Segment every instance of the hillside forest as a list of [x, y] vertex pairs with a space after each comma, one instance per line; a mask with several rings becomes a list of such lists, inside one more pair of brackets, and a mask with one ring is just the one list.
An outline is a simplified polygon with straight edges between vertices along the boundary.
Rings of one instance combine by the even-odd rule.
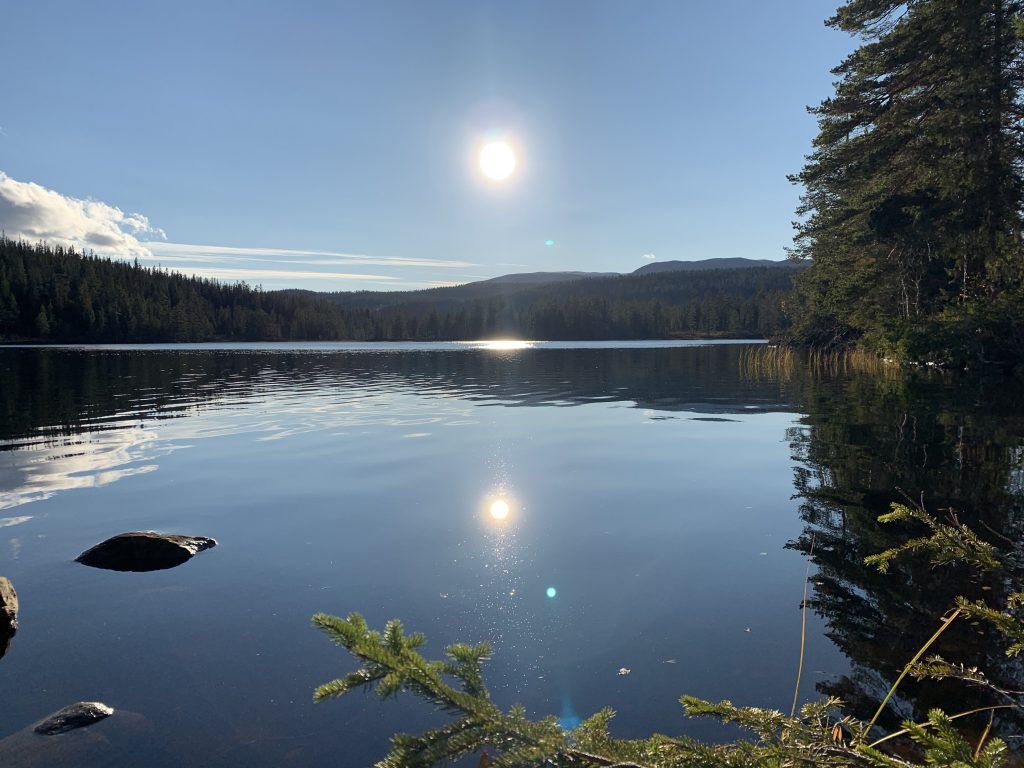
[[242, 283], [229, 284], [109, 259], [44, 244], [33, 244], [0, 237], [0, 340], [87, 343], [138, 343], [218, 341], [453, 340], [504, 337], [562, 340], [597, 339], [766, 338], [787, 328], [783, 305], [792, 288], [793, 269], [780, 266], [582, 278], [555, 283], [496, 284], [481, 290], [481, 283], [398, 294], [328, 294], [294, 290], [268, 291]]

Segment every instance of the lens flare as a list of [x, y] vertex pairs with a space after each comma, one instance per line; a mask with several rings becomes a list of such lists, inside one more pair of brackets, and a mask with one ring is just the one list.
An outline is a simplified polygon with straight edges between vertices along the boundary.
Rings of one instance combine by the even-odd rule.
[[546, 594], [548, 598], [554, 598], [557, 596], [557, 592], [556, 588], [552, 586], [546, 589]]

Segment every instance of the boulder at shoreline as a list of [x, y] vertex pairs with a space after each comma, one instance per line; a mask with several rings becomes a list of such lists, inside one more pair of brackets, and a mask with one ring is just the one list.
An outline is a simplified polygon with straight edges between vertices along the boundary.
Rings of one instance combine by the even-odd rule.
[[9, 579], [0, 576], [0, 659], [4, 656], [10, 644], [11, 639], [18, 629], [18, 618], [19, 604], [17, 595]]
[[213, 538], [167, 534], [150, 531], [136, 531], [119, 534], [85, 551], [76, 558], [77, 562], [91, 567], [119, 571], [145, 572], [173, 568], [186, 562], [199, 552], [216, 546], [217, 542]]

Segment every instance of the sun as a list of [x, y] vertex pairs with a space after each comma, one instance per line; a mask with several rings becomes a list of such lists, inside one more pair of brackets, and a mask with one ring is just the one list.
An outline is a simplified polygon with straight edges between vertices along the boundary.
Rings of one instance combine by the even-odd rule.
[[496, 499], [490, 506], [489, 512], [491, 517], [495, 520], [503, 520], [508, 517], [510, 510], [509, 504], [503, 499]]
[[480, 167], [485, 176], [496, 181], [502, 181], [508, 178], [515, 171], [517, 163], [515, 152], [508, 143], [501, 141], [496, 141], [485, 144], [479, 153], [479, 161]]

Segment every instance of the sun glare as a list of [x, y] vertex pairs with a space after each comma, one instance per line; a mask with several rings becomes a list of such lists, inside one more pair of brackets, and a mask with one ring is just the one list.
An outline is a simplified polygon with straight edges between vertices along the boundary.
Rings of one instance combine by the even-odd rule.
[[480, 167], [485, 176], [496, 181], [502, 181], [508, 178], [515, 170], [517, 163], [515, 152], [508, 143], [501, 141], [487, 143], [481, 150], [479, 157]]
[[489, 510], [490, 516], [495, 520], [503, 520], [507, 518], [510, 512], [510, 505], [503, 499], [497, 499], [491, 503]]
[[480, 349], [496, 351], [506, 351], [528, 349], [532, 348], [533, 344], [528, 341], [513, 339], [499, 339], [497, 340], [491, 340], [480, 342]]

